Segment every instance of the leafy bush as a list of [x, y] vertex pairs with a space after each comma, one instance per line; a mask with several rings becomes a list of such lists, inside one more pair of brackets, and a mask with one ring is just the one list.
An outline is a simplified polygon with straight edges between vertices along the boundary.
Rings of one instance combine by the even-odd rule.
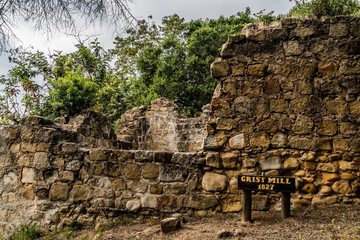
[[79, 112], [84, 109], [92, 108], [96, 102], [96, 98], [98, 90], [98, 85], [85, 77], [82, 73], [78, 72], [67, 72], [65, 76], [57, 79], [51, 79], [50, 81], [52, 88], [49, 92], [49, 100], [42, 110], [44, 115], [48, 115], [54, 118], [58, 117], [62, 115], [73, 115]]
[[294, 0], [296, 5], [290, 10], [289, 15], [291, 17], [317, 17], [326, 16], [347, 15], [357, 15], [359, 12], [359, 8], [360, 6], [358, 0]]

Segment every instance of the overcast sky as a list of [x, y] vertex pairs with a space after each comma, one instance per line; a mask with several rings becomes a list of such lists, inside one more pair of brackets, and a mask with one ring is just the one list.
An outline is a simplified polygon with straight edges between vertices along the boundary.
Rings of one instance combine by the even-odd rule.
[[[264, 9], [268, 12], [273, 10], [275, 15], [287, 13], [294, 4], [288, 0], [135, 0], [135, 3], [129, 5], [132, 14], [137, 18], [146, 18], [151, 14], [155, 22], [160, 23], [162, 17], [171, 15], [175, 13], [187, 20], [196, 19], [217, 18], [221, 16], [227, 17], [233, 15], [240, 11], [244, 11], [248, 5], [252, 12], [256, 13]], [[56, 50], [60, 50], [66, 52], [70, 52], [75, 50], [74, 46], [76, 42], [75, 38], [60, 32], [53, 32], [52, 36], [49, 40], [43, 32], [34, 32], [30, 24], [22, 24], [14, 31], [21, 41], [17, 44], [26, 47], [32, 46], [34, 49], [38, 49], [47, 53]], [[94, 29], [94, 27], [88, 29], [82, 28], [82, 36], [91, 35], [96, 35], [105, 48], [111, 48], [114, 37], [113, 28], [104, 26]], [[0, 56], [0, 75], [6, 74], [10, 66], [5, 55]]]

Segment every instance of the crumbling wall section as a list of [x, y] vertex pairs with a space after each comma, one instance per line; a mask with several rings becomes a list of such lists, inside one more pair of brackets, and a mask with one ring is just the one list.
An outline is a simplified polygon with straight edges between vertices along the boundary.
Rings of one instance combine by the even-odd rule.
[[199, 117], [191, 118], [180, 115], [177, 105], [164, 98], [162, 98], [152, 101], [151, 105], [134, 108], [123, 115], [118, 125], [118, 129], [116, 132], [119, 140], [131, 142], [134, 149], [164, 151], [195, 152], [201, 150], [205, 128], [205, 124], [208, 117], [208, 110], [206, 106], [204, 107], [203, 112]]
[[204, 141], [204, 148], [208, 151], [206, 164], [214, 169], [238, 169], [239, 173], [296, 176], [297, 192], [293, 197], [294, 206], [339, 202], [350, 203], [359, 202], [360, 186], [360, 136], [359, 132], [360, 114], [360, 37], [359, 18], [341, 17], [301, 20], [285, 19], [275, 25], [251, 24], [246, 26], [241, 35], [231, 36], [222, 49], [221, 58], [212, 64], [211, 69], [213, 75], [219, 82], [212, 99], [210, 118], [207, 128], [207, 136]]

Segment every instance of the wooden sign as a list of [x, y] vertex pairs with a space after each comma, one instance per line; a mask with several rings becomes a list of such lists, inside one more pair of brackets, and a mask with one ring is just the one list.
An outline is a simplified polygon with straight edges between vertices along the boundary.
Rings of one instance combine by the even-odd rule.
[[244, 190], [259, 191], [264, 191], [287, 192], [294, 192], [296, 191], [295, 182], [295, 178], [293, 177], [266, 176], [259, 175], [238, 175], [238, 189]]

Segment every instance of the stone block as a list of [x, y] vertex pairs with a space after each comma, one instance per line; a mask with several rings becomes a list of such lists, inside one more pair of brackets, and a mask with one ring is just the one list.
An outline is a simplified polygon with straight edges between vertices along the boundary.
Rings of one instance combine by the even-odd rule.
[[318, 128], [317, 132], [321, 135], [332, 136], [336, 134], [337, 132], [337, 126], [336, 122], [330, 120], [327, 120], [323, 121], [318, 124]]
[[229, 152], [221, 154], [222, 163], [224, 168], [236, 168], [237, 166], [237, 164], [238, 154], [232, 152]]
[[320, 138], [316, 140], [316, 146], [319, 150], [330, 151], [332, 150], [332, 139], [330, 138]]
[[221, 168], [220, 157], [219, 153], [215, 152], [209, 152], [206, 156], [206, 165], [212, 167], [217, 168]]
[[39, 176], [38, 170], [37, 170], [34, 168], [28, 168], [24, 167], [22, 171], [22, 177], [21, 182], [24, 183], [33, 183], [37, 181], [38, 179], [38, 174]]
[[336, 193], [347, 194], [352, 193], [352, 189], [349, 181], [347, 180], [338, 180], [340, 181], [336, 181], [332, 186], [332, 190]]
[[251, 136], [250, 137], [250, 146], [253, 147], [259, 147], [266, 148], [270, 146], [270, 139], [268, 134], [264, 133], [257, 133], [259, 134], [255, 134]]
[[331, 173], [335, 173], [338, 172], [338, 164], [334, 163], [319, 163], [317, 169], [317, 171], [327, 172]]
[[272, 147], [277, 148], [279, 148], [286, 147], [288, 143], [287, 138], [287, 136], [283, 133], [279, 132], [277, 133], [272, 137], [271, 142]]
[[334, 139], [333, 142], [333, 147], [335, 151], [348, 151], [349, 149], [349, 144], [347, 140], [345, 139]]
[[131, 212], [138, 212], [140, 210], [141, 206], [141, 202], [139, 200], [135, 199], [133, 200], [131, 200], [127, 201], [126, 205], [126, 209]]
[[67, 164], [66, 165], [65, 169], [69, 171], [78, 171], [80, 170], [82, 165], [82, 161], [76, 160], [72, 160], [74, 161], [71, 161]]
[[72, 190], [71, 193], [72, 197], [74, 202], [83, 201], [87, 201], [91, 199], [92, 197], [92, 192], [93, 192], [91, 187], [86, 184], [81, 184], [83, 185], [75, 185]]
[[106, 149], [98, 148], [93, 148], [90, 150], [90, 154], [89, 154], [91, 162], [92, 161], [105, 161], [109, 160], [111, 155], [111, 151]]
[[340, 161], [339, 162], [339, 166], [340, 170], [347, 171], [347, 170], [358, 171], [359, 169], [359, 164], [356, 162]]
[[69, 195], [69, 187], [67, 183], [59, 182], [55, 182], [57, 183], [52, 184], [49, 193], [49, 200], [52, 201], [65, 201], [68, 199]]
[[302, 191], [308, 193], [312, 194], [313, 193], [317, 191], [317, 189], [315, 185], [311, 183], [309, 183], [305, 184], [302, 188]]
[[262, 160], [259, 161], [261, 170], [264, 171], [273, 170], [277, 170], [281, 168], [281, 157], [279, 156], [269, 156]]
[[26, 200], [34, 200], [35, 197], [34, 192], [32, 185], [26, 185], [25, 184], [24, 189], [22, 193], [22, 198], [24, 198]]
[[328, 186], [324, 185], [323, 184], [320, 188], [319, 193], [321, 195], [328, 195], [332, 193], [332, 188]]
[[292, 131], [297, 134], [308, 134], [312, 132], [313, 126], [314, 125], [313, 122], [310, 117], [309, 117], [302, 115], [298, 115], [297, 119], [296, 119], [295, 123], [292, 128]]
[[287, 41], [289, 42], [284, 42], [283, 46], [285, 51], [286, 56], [300, 55], [304, 50], [305, 48], [305, 46], [301, 44], [297, 41]]
[[104, 167], [104, 172], [103, 170], [104, 175], [110, 176], [113, 177], [118, 177], [120, 176], [123, 169], [121, 164], [119, 163], [109, 162], [105, 162]]
[[351, 151], [356, 152], [356, 153], [360, 152], [360, 138], [353, 138], [350, 143], [349, 146]]
[[265, 76], [266, 72], [266, 65], [264, 64], [256, 64], [252, 65], [249, 65], [248, 67], [247, 74], [253, 76], [261, 77]]
[[164, 164], [161, 168], [160, 175], [160, 181], [167, 182], [175, 182], [179, 181], [181, 182], [185, 181], [186, 177], [187, 177], [188, 173], [187, 169], [179, 166], [165, 165]]
[[232, 76], [236, 76], [245, 75], [245, 71], [246, 71], [245, 65], [240, 63], [240, 64], [235, 65], [231, 67], [232, 75]]
[[227, 137], [222, 135], [219, 135], [215, 136], [208, 136], [204, 138], [204, 142], [203, 147], [204, 145], [204, 150], [208, 150], [217, 149], [221, 148], [225, 143], [227, 141]]
[[206, 172], [203, 177], [202, 182], [202, 188], [206, 190], [207, 191], [221, 191], [225, 190], [226, 186], [227, 176], [215, 173], [207, 172]]
[[198, 209], [202, 210], [214, 207], [218, 205], [218, 200], [212, 195], [207, 195], [201, 194], [191, 193], [190, 196], [186, 202], [186, 205], [184, 205], [188, 208]]
[[291, 148], [298, 149], [309, 150], [311, 147], [311, 139], [299, 137], [291, 137], [289, 141], [289, 144]]
[[160, 225], [161, 227], [161, 231], [164, 233], [169, 233], [177, 230], [181, 228], [181, 224], [180, 219], [173, 217], [171, 218], [167, 218], [162, 220]]
[[263, 87], [266, 94], [275, 94], [280, 93], [280, 84], [275, 80], [271, 78], [268, 78], [264, 83]]
[[270, 111], [273, 112], [277, 112], [281, 113], [283, 112], [287, 112], [289, 108], [289, 102], [283, 99], [270, 99]]
[[143, 166], [143, 177], [147, 179], [154, 179], [158, 177], [159, 175], [159, 168], [157, 164], [153, 163], [148, 163]]
[[62, 146], [62, 151], [66, 153], [75, 153], [77, 150], [78, 149], [76, 144], [74, 143], [64, 143]]
[[220, 61], [213, 62], [210, 67], [212, 77], [216, 78], [220, 77], [224, 77], [228, 76], [230, 68], [229, 64], [225, 61], [224, 60], [220, 60]]
[[285, 160], [283, 166], [283, 168], [287, 170], [290, 169], [297, 169], [299, 166], [298, 160], [296, 158], [290, 157], [286, 159]]
[[17, 162], [17, 163], [19, 166], [23, 166], [30, 167], [33, 163], [33, 155], [31, 154], [22, 154], [19, 158]]
[[156, 194], [162, 194], [163, 192], [163, 186], [159, 183], [154, 183], [156, 184], [151, 184], [150, 187], [149, 191], [151, 192], [149, 193]]
[[307, 161], [305, 162], [304, 163], [304, 169], [307, 170], [311, 171], [316, 170], [317, 164], [318, 163], [314, 162]]
[[222, 206], [222, 212], [226, 212], [224, 213], [231, 212], [238, 212], [242, 210], [242, 203], [238, 201], [239, 202], [234, 202], [224, 203]]
[[127, 164], [126, 164], [123, 171], [124, 171], [124, 176], [129, 179], [139, 179], [141, 176], [141, 166], [139, 164], [135, 163], [129, 163]]
[[149, 194], [145, 194], [145, 195], [141, 197], [141, 204], [143, 208], [148, 208], [155, 209], [157, 206], [157, 197], [153, 195]]
[[350, 114], [353, 115], [360, 115], [360, 100], [358, 100], [360, 99], [356, 100], [350, 103]]
[[162, 195], [158, 197], [157, 198], [157, 209], [164, 211], [174, 211], [177, 207], [176, 197], [172, 195]]
[[247, 144], [247, 140], [244, 134], [240, 134], [236, 135], [234, 137], [230, 138], [229, 143], [230, 147], [233, 149], [241, 149], [246, 148]]
[[318, 73], [323, 74], [327, 74], [336, 73], [338, 68], [338, 65], [331, 62], [320, 62], [318, 65]]

